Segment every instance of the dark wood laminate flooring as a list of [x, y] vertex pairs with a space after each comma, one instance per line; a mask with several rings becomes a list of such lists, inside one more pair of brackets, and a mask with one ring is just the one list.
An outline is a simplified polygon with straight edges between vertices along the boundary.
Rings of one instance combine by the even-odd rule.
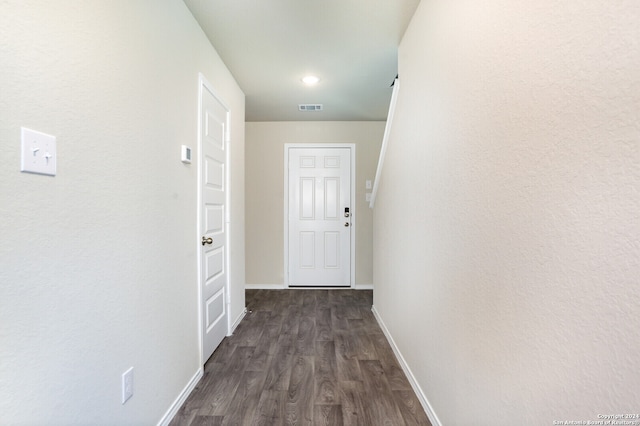
[[348, 290], [246, 290], [246, 300], [248, 313], [231, 337], [226, 337], [205, 365], [204, 376], [172, 421], [170, 426], [187, 425], [354, 425], [373, 426], [431, 425], [372, 313], [372, 292]]

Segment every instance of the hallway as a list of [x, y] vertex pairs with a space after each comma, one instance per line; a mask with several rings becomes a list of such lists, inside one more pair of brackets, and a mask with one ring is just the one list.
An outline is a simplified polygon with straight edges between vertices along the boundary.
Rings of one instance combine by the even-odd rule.
[[246, 290], [247, 315], [232, 336], [225, 339], [206, 364], [203, 378], [172, 421], [171, 425], [372, 425], [431, 425], [372, 313], [372, 291], [336, 290]]

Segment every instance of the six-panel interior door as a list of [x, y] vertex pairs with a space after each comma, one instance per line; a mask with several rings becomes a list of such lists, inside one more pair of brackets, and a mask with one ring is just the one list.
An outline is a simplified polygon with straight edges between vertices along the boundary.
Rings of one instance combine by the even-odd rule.
[[288, 207], [288, 249], [289, 286], [351, 286], [351, 183], [351, 150], [347, 148], [291, 148], [289, 149], [288, 170], [288, 190], [289, 194]]
[[228, 325], [226, 303], [227, 280], [226, 265], [227, 254], [225, 221], [226, 187], [225, 165], [226, 161], [226, 138], [227, 110], [215, 97], [205, 84], [201, 84], [201, 108], [200, 126], [201, 146], [200, 165], [201, 169], [200, 178], [201, 201], [200, 228], [202, 237], [200, 257], [201, 290], [203, 333], [203, 362], [208, 359], [226, 335]]

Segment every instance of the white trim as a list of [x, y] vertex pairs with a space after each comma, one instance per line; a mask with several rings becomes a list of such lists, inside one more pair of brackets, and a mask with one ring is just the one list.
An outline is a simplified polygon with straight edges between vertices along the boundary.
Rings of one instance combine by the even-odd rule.
[[306, 285], [302, 286], [295, 286], [287, 287], [287, 289], [292, 290], [342, 290], [340, 289], [349, 290], [354, 290], [354, 286], [341, 286], [327, 285], [323, 285], [319, 284], [321, 285], [309, 286]]
[[[245, 290], [278, 290], [287, 289], [288, 287], [283, 284], [245, 284]], [[373, 290], [374, 288], [373, 284], [356, 284], [352, 287], [313, 287], [313, 289], [345, 289], [366, 290]], [[291, 287], [291, 289], [312, 289], [311, 287]]]
[[195, 239], [198, 253], [197, 260], [198, 312], [199, 354], [199, 363], [202, 367], [206, 361], [203, 356], [204, 337], [202, 301], [202, 276], [201, 272], [202, 264], [202, 258], [200, 238], [203, 234], [201, 229], [202, 213], [201, 215], [202, 193], [202, 122], [202, 100], [203, 88], [206, 88], [223, 107], [226, 111], [225, 158], [225, 255], [226, 280], [224, 288], [226, 295], [226, 302], [225, 306], [227, 318], [227, 336], [231, 335], [230, 301], [230, 245], [230, 199], [230, 132], [231, 114], [230, 109], [225, 102], [221, 99], [202, 73], [198, 73], [198, 125], [197, 136], [198, 151], [197, 166], [198, 170], [197, 195], [197, 223], [196, 230], [197, 234]]
[[355, 290], [374, 290], [374, 285], [372, 284], [356, 284], [355, 286]]
[[381, 176], [388, 143], [396, 106], [399, 89], [399, 81], [397, 77], [394, 82], [392, 96], [389, 109], [379, 158], [373, 187], [371, 194], [369, 207], [373, 209]]
[[330, 285], [324, 286], [296, 286], [288, 287], [283, 284], [245, 284], [245, 290], [281, 290], [285, 289], [296, 290], [363, 290], [373, 290], [373, 284], [357, 284], [354, 286], [334, 286]]
[[422, 406], [432, 425], [433, 426], [440, 426], [442, 425], [440, 421], [420, 386], [393, 339], [390, 333], [376, 309], [375, 306], [372, 306], [372, 311], [376, 319], [392, 349], [400, 365], [408, 379]]
[[227, 112], [226, 116], [225, 143], [225, 233], [225, 258], [226, 280], [225, 287], [227, 291], [226, 294], [227, 330], [227, 336], [231, 336], [235, 327], [232, 322], [230, 314], [231, 314], [231, 261], [230, 263], [232, 249], [231, 236], [231, 196], [230, 192], [231, 164], [231, 137], [230, 133], [231, 121], [231, 110], [214, 94], [216, 98], [224, 107]]
[[198, 96], [197, 121], [198, 125], [197, 130], [197, 192], [196, 196], [197, 200], [197, 212], [196, 235], [194, 239], [196, 242], [197, 280], [197, 310], [199, 354], [198, 355], [200, 367], [204, 365], [203, 354], [203, 323], [202, 294], [201, 286], [202, 274], [201, 270], [202, 264], [201, 247], [197, 246], [200, 237], [202, 216], [201, 209], [202, 198], [201, 189], [202, 174], [203, 174], [200, 158], [202, 150], [202, 139], [201, 135], [202, 121], [202, 88], [204, 84], [204, 76], [199, 72], [198, 79]]
[[204, 373], [204, 369], [201, 366], [190, 380], [157, 424], [159, 426], [168, 426], [175, 416], [188, 397], [195, 388], [202, 377]]
[[[306, 143], [284, 143], [284, 230], [284, 287], [289, 289], [288, 257], [289, 253], [288, 224], [288, 203], [289, 199], [288, 170], [289, 148], [349, 148], [351, 160], [351, 192], [350, 211], [351, 227], [350, 280], [351, 286], [341, 288], [355, 288], [355, 264], [356, 254], [355, 250], [356, 246], [356, 219], [357, 215], [356, 202], [356, 145], [353, 143], [322, 143], [318, 144]], [[312, 287], [303, 287], [310, 289]]]
[[240, 314], [236, 319], [231, 325], [230, 331], [228, 335], [229, 336], [231, 336], [237, 327], [247, 314], [247, 308], [245, 307]]
[[280, 290], [288, 288], [283, 284], [245, 284], [245, 290]]

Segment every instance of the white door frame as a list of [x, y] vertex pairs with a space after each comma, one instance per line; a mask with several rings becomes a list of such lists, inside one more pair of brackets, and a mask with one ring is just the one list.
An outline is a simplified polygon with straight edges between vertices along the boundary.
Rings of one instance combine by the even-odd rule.
[[201, 271], [202, 265], [202, 247], [201, 238], [203, 234], [202, 226], [202, 182], [203, 174], [201, 157], [202, 153], [202, 101], [203, 91], [205, 87], [227, 111], [225, 135], [225, 208], [224, 214], [225, 228], [225, 254], [224, 267], [226, 271], [226, 281], [224, 285], [226, 297], [225, 306], [227, 317], [227, 336], [231, 335], [230, 302], [230, 251], [230, 181], [230, 132], [231, 110], [201, 73], [199, 73], [198, 80], [198, 149], [196, 158], [197, 162], [198, 177], [197, 190], [197, 224], [196, 228], [197, 234], [195, 238], [198, 256], [197, 257], [198, 313], [199, 355], [201, 367], [207, 360], [203, 358], [204, 338], [204, 317], [202, 289], [203, 284]]
[[[351, 182], [350, 195], [350, 220], [351, 224], [350, 229], [351, 242], [350, 247], [350, 275], [351, 287], [338, 287], [355, 289], [355, 244], [357, 212], [355, 199], [356, 159], [356, 145], [352, 143], [324, 143], [318, 144], [296, 143], [286, 143], [284, 146], [284, 288], [290, 288], [289, 271], [289, 184], [289, 148], [349, 148], [351, 155], [351, 174], [350, 178]], [[316, 287], [304, 287], [306, 289], [312, 289]], [[328, 287], [317, 287], [318, 288], [326, 289]]]

